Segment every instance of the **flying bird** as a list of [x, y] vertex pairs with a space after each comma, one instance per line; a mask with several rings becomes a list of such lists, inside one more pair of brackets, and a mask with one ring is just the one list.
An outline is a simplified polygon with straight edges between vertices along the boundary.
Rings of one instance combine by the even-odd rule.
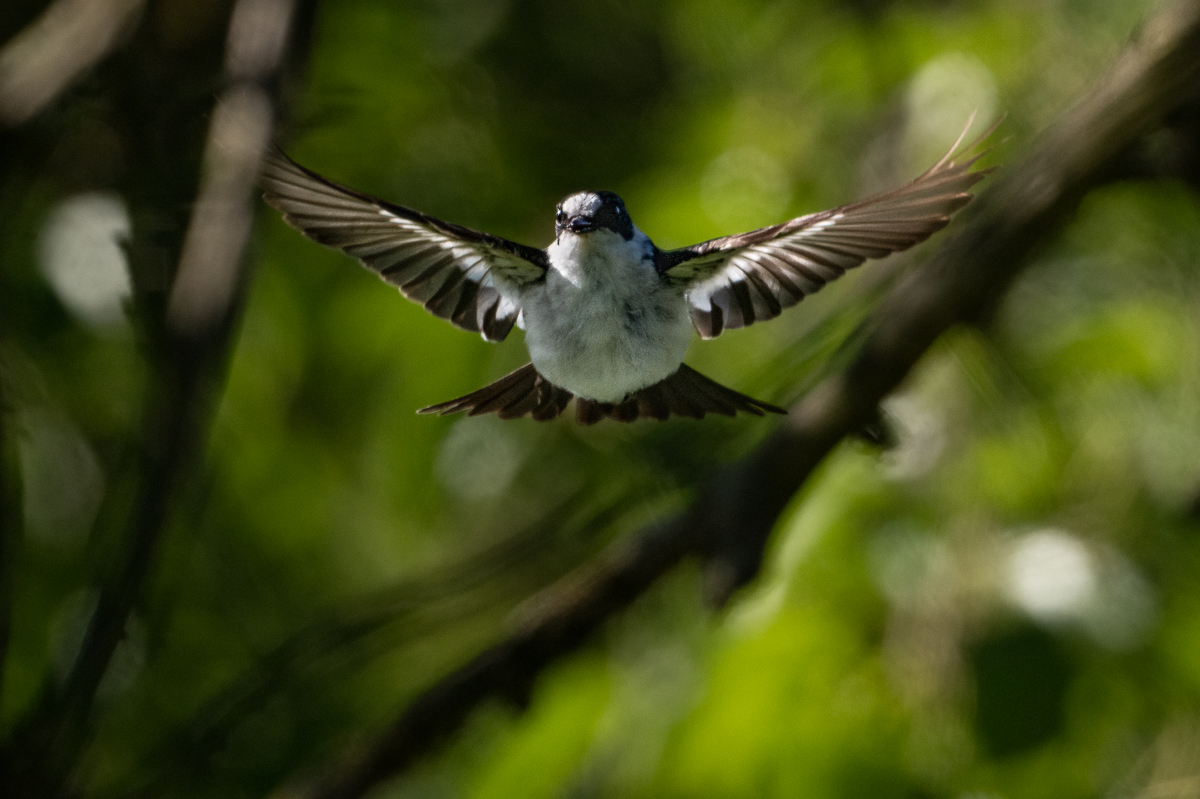
[[981, 155], [967, 156], [992, 130], [959, 151], [966, 129], [944, 157], [910, 183], [854, 203], [769, 226], [665, 251], [635, 226], [621, 198], [612, 192], [579, 191], [557, 205], [555, 241], [543, 250], [441, 220], [334, 183], [274, 149], [266, 156], [261, 178], [265, 198], [293, 226], [315, 241], [343, 250], [437, 316], [493, 342], [503, 341], [515, 324], [523, 328], [531, 362], [491, 384], [462, 397], [421, 409], [419, 413], [494, 413], [505, 419], [529, 416], [542, 422], [560, 416], [574, 397], [578, 422], [590, 425], [606, 417], [625, 422], [643, 418], [665, 420], [672, 415], [701, 419], [708, 413], [787, 413], [784, 409], [725, 387], [682, 363], [694, 329], [704, 340], [773, 317], [865, 260], [909, 248], [948, 224], [952, 214], [971, 200], [969, 189], [991, 170], [970, 170]]

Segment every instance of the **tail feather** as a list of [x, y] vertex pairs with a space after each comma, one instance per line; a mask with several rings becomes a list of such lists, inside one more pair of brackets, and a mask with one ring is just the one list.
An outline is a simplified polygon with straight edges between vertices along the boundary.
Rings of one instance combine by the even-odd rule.
[[[786, 414], [786, 410], [725, 387], [684, 364], [676, 372], [658, 383], [632, 393], [620, 402], [610, 403], [576, 397], [576, 419], [580, 424], [591, 425], [607, 418], [622, 422], [631, 422], [641, 418], [665, 420], [673, 415], [701, 420], [709, 412], [733, 417], [739, 412], [762, 416], [767, 412]], [[421, 409], [419, 413], [437, 413], [443, 415], [465, 411], [471, 416], [494, 413], [505, 420], [529, 415], [538, 422], [552, 420], [562, 414], [574, 395], [570, 392], [551, 383], [538, 373], [532, 364], [526, 364], [508, 375], [474, 392], [449, 401]]]
[[493, 413], [504, 419], [518, 418], [529, 414], [539, 421], [551, 420], [560, 415], [574, 395], [552, 384], [536, 372], [532, 364], [526, 364], [508, 375], [476, 391], [458, 398], [420, 409], [417, 413], [445, 415], [465, 411], [471, 416]]
[[608, 417], [625, 423], [641, 418], [665, 420], [672, 415], [700, 419], [709, 413], [733, 416], [740, 412], [761, 416], [766, 412], [786, 414], [786, 410], [725, 387], [685, 365], [681, 365], [678, 371], [658, 383], [632, 393], [620, 403], [606, 403], [576, 397], [576, 418], [582, 424], [589, 425]]
[[701, 418], [708, 412], [731, 416], [741, 412], [763, 417], [766, 412], [787, 415], [786, 409], [746, 395], [720, 384], [683, 363], [678, 371], [657, 385], [662, 387], [669, 402], [674, 400], [670, 410], [678, 415]]

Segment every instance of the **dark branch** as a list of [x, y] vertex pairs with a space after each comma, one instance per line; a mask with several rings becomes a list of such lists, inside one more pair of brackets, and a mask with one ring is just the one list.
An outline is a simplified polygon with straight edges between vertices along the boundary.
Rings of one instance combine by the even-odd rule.
[[224, 360], [230, 341], [230, 325], [243, 252], [253, 218], [251, 199], [261, 157], [267, 145], [273, 121], [272, 100], [267, 88], [281, 66], [294, 0], [239, 0], [232, 10], [226, 54], [226, 72], [231, 84], [219, 97], [208, 132], [203, 164], [204, 175], [184, 241], [180, 262], [167, 307], [167, 344], [176, 356], [184, 391], [169, 391], [165, 417], [149, 441], [158, 443], [144, 464], [145, 483], [135, 511], [128, 556], [114, 582], [102, 590], [89, 630], [67, 685], [62, 713], [67, 720], [85, 716], [146, 578], [165, 525], [169, 506], [204, 436], [212, 375], [203, 373]]
[[343, 765], [319, 782], [283, 790], [281, 797], [361, 797], [376, 782], [401, 770], [458, 728], [474, 708], [490, 697], [501, 696], [523, 705], [539, 672], [560, 655], [577, 647], [594, 628], [642, 594], [654, 581], [688, 554], [692, 539], [688, 520], [681, 517], [609, 553], [601, 563], [559, 583], [542, 600], [528, 606], [517, 631], [502, 643], [487, 650], [419, 696], [384, 734], [360, 751], [352, 752]]
[[4, 375], [0, 374], [0, 697], [3, 697], [4, 676], [11, 631], [14, 589], [13, 582], [15, 577], [18, 542], [16, 527], [18, 517], [15, 486], [9, 485], [10, 457], [15, 458], [15, 442], [9, 432], [12, 416], [12, 411]]
[[[277, 85], [295, 0], [236, 0], [228, 27], [223, 74], [227, 86], [218, 98], [205, 138], [199, 194], [187, 225], [175, 224], [176, 209], [187, 207], [189, 180], [173, 181], [153, 172], [153, 158], [138, 161], [146, 171], [134, 177], [135, 230], [129, 253], [155, 373], [147, 399], [139, 466], [140, 484], [116, 568], [102, 586], [84, 641], [61, 693], [48, 692], [34, 715], [13, 735], [13, 744], [0, 755], [0, 780], [18, 796], [56, 796], [73, 768], [86, 741], [94, 698], [150, 573], [173, 506], [201, 450], [220, 374], [228, 355], [235, 313], [238, 308], [242, 258], [253, 217], [253, 187], [274, 120], [273, 90]], [[129, 91], [136, 98], [132, 137], [153, 138], [155, 134], [174, 133], [178, 146], [164, 156], [175, 174], [184, 175], [197, 154], [184, 144], [199, 140], [194, 130], [149, 131], [156, 120], [152, 93], [139, 94], [140, 87]], [[147, 288], [144, 276], [155, 271], [176, 273], [164, 315], [161, 294]], [[154, 220], [167, 219], [176, 239], [145, 228], [136, 211], [140, 203]], [[216, 79], [217, 70], [200, 75], [209, 65], [177, 62], [180, 73], [200, 81]], [[150, 53], [158, 46], [151, 32], [142, 43]], [[178, 254], [178, 269], [171, 270], [172, 254]]]
[[546, 591], [516, 632], [420, 694], [385, 732], [352, 751], [310, 781], [298, 781], [278, 792], [285, 799], [353, 799], [381, 780], [395, 776], [457, 729], [472, 710], [491, 697], [523, 698], [543, 667], [570, 650], [690, 553], [708, 558], [708, 586], [718, 603], [757, 574], [766, 540], [781, 511], [815, 468], [839, 441], [872, 419], [880, 401], [901, 382], [932, 342], [951, 326], [980, 320], [1039, 246], [1061, 229], [1087, 190], [1101, 181], [1124, 150], [1188, 101], [1200, 85], [1200, 1], [1185, 0], [1157, 15], [1085, 99], [1069, 110], [1025, 157], [1005, 169], [979, 199], [970, 221], [925, 264], [898, 283], [867, 322], [864, 344], [848, 368], [822, 382], [794, 407], [787, 422], [749, 458], [722, 471], [699, 491], [692, 508], [641, 533], [596, 565]]
[[55, 0], [37, 19], [0, 49], [0, 126], [14, 127], [27, 121], [42, 111], [76, 80], [109, 54], [140, 15], [146, 0], [91, 0], [87, 2], [72, 0]]
[[[584, 519], [578, 518], [580, 495], [574, 495], [529, 528], [414, 579], [409, 579], [359, 600], [324, 619], [313, 621], [265, 654], [217, 694], [145, 761], [140, 770], [149, 779], [129, 797], [160, 797], [185, 774], [207, 773], [238, 725], [280, 691], [315, 672], [346, 674], [346, 670], [370, 658], [380, 647], [397, 645], [396, 627], [402, 629], [401, 642], [448, 628], [476, 611], [507, 605], [544, 586], [592, 552], [594, 543], [630, 505], [630, 498], [623, 496]], [[573, 545], [562, 547], [564, 530]], [[511, 578], [516, 573], [521, 578], [515, 586]], [[560, 544], [548, 546], [552, 538]], [[372, 643], [378, 636], [387, 640]]]

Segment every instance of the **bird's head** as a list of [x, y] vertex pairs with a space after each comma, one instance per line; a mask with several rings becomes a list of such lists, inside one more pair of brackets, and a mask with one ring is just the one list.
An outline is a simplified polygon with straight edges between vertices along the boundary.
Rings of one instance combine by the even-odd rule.
[[605, 230], [615, 232], [627, 241], [634, 236], [634, 228], [621, 197], [612, 192], [602, 191], [600, 192], [581, 192], [568, 196], [559, 203], [556, 210], [556, 235], [561, 236], [564, 232], [576, 235], [585, 235], [594, 231]]

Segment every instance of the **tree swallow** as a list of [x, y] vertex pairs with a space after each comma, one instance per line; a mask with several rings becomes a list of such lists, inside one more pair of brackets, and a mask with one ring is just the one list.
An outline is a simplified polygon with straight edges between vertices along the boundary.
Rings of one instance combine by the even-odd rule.
[[783, 409], [724, 387], [682, 363], [694, 329], [705, 339], [776, 316], [867, 258], [879, 258], [919, 243], [950, 222], [950, 215], [970, 201], [968, 190], [990, 170], [969, 170], [980, 156], [962, 158], [992, 131], [959, 152], [965, 130], [945, 157], [905, 186], [839, 208], [673, 250], [662, 250], [634, 225], [621, 198], [608, 191], [573, 193], [556, 206], [556, 240], [543, 250], [444, 221], [336, 184], [274, 150], [266, 158], [261, 178], [266, 201], [280, 211], [287, 222], [320, 243], [340, 248], [437, 316], [495, 343], [506, 338], [514, 324], [523, 328], [531, 362], [486, 387], [456, 399], [421, 409], [419, 413], [494, 413], [506, 419], [529, 415], [540, 422], [558, 417], [575, 397], [577, 421], [588, 425], [607, 417], [626, 422], [641, 418], [667, 419], [671, 414], [699, 419], [707, 413], [787, 413]]

